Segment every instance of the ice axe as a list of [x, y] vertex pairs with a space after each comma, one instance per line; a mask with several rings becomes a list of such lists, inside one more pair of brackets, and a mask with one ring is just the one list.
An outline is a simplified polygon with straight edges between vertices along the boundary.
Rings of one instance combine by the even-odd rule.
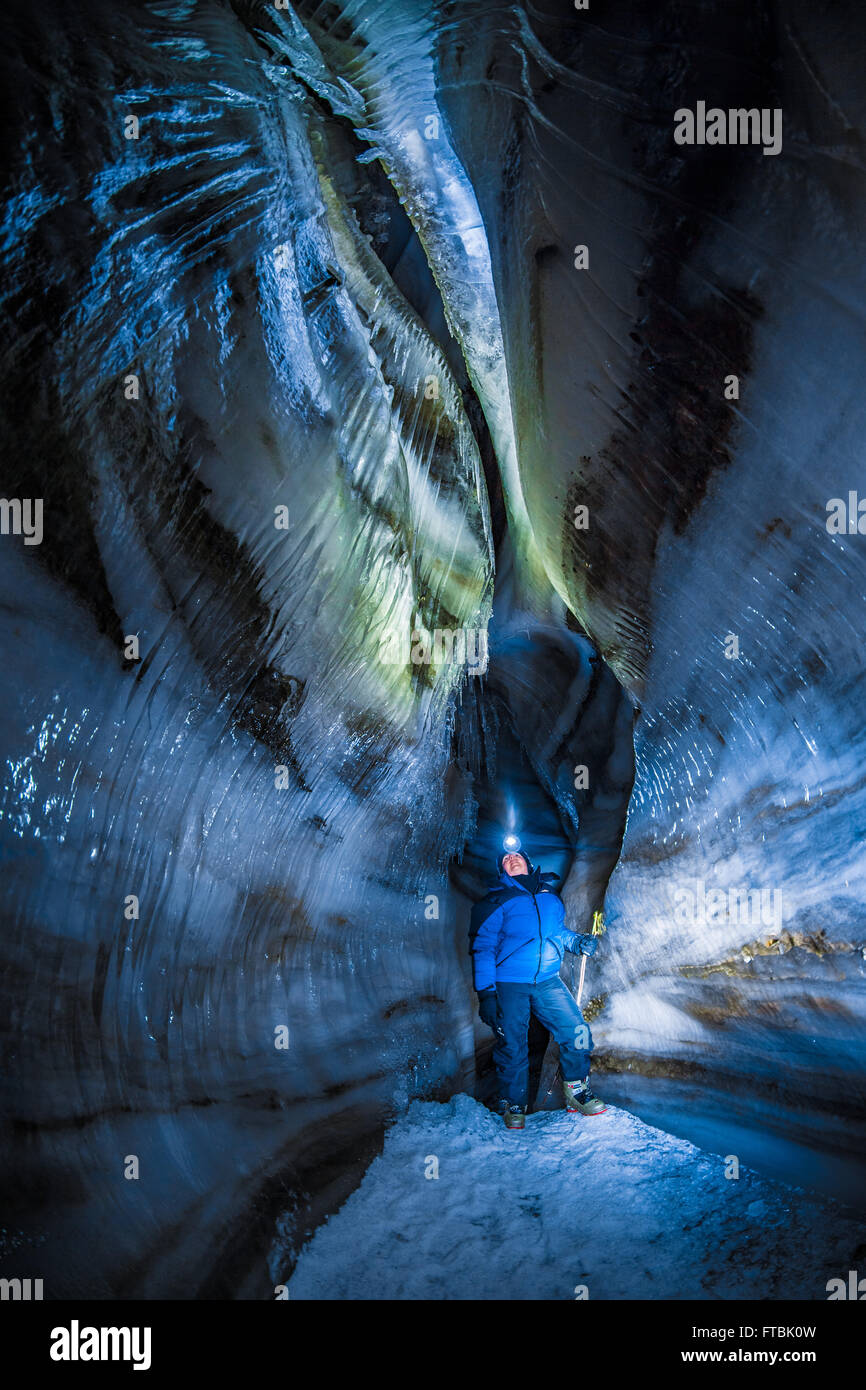
[[[602, 910], [596, 910], [593, 914], [593, 918], [591, 930], [591, 934], [595, 936], [603, 934], [606, 929]], [[586, 967], [587, 956], [582, 953], [579, 982], [576, 1001], [579, 1008], [580, 1007], [584, 983]]]

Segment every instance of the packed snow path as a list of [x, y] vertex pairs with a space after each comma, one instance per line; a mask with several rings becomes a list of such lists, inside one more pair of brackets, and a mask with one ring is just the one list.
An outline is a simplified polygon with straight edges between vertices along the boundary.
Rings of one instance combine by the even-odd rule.
[[291, 1299], [744, 1299], [827, 1299], [826, 1280], [848, 1274], [866, 1234], [855, 1212], [808, 1192], [771, 1181], [741, 1167], [739, 1179], [725, 1178], [725, 1160], [646, 1124], [626, 1111], [613, 1108], [591, 1119], [557, 1111], [529, 1115], [524, 1132], [507, 1132], [498, 1117], [464, 1094], [444, 1104], [415, 1102], [388, 1133], [382, 1155], [373, 1162], [360, 1187], [305, 1245], [288, 1286]]

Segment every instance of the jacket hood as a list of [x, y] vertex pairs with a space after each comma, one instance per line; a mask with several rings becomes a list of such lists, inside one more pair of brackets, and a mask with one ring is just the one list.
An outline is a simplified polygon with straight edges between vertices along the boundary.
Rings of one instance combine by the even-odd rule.
[[522, 849], [518, 851], [503, 850], [498, 856], [496, 864], [497, 873], [501, 874], [503, 870], [503, 863], [508, 854], [515, 853], [519, 853], [524, 859], [527, 864], [530, 875], [533, 872], [535, 867], [526, 851]]
[[491, 885], [487, 891], [493, 892], [503, 887], [510, 888], [515, 887], [524, 891], [536, 893], [542, 888], [548, 888], [559, 881], [560, 876], [552, 872], [541, 872], [538, 865], [527, 875], [513, 878], [501, 870], [497, 882]]

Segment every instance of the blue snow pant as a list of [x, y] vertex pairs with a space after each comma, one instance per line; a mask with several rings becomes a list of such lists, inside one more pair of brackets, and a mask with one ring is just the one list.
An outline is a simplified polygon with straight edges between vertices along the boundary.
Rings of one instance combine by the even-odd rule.
[[528, 1105], [528, 1032], [531, 1013], [535, 1014], [558, 1044], [563, 1078], [569, 1081], [582, 1080], [588, 1078], [593, 1044], [590, 1031], [574, 998], [559, 975], [537, 984], [497, 982], [498, 1020], [505, 1038], [497, 1038], [493, 1051], [500, 1096], [511, 1104]]

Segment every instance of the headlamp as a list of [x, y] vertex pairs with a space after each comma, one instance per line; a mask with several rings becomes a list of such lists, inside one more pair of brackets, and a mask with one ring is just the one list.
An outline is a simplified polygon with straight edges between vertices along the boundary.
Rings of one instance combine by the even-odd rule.
[[521, 848], [521, 842], [518, 836], [511, 834], [507, 834], [503, 840], [503, 847], [505, 851], [511, 853], [518, 852]]

